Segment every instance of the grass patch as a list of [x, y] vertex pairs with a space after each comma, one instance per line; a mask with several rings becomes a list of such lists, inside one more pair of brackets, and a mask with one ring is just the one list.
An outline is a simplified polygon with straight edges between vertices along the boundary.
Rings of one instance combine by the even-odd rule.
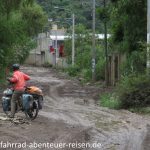
[[103, 95], [100, 97], [100, 106], [107, 107], [113, 109], [119, 109], [120, 107], [120, 103], [118, 99], [117, 100], [117, 96], [116, 98], [112, 93], [108, 93]]
[[[115, 95], [111, 93], [106, 93], [108, 94], [103, 94], [100, 98], [100, 106], [105, 107], [107, 107], [111, 109], [120, 109], [121, 107], [121, 101], [119, 101]], [[137, 107], [135, 108], [131, 107], [133, 108], [128, 108], [129, 111], [134, 113], [143, 114], [150, 114], [150, 107]]]

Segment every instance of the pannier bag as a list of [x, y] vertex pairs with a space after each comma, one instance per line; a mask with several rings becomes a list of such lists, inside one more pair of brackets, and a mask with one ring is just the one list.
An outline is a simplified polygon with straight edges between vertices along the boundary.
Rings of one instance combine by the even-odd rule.
[[26, 112], [27, 111], [32, 107], [33, 107], [33, 96], [29, 94], [24, 94], [22, 95], [22, 99], [23, 103], [22, 101], [23, 107], [23, 108]]
[[10, 104], [11, 100], [10, 97], [6, 97], [4, 96], [3, 95], [2, 100], [3, 111], [10, 111], [11, 107], [10, 109]]

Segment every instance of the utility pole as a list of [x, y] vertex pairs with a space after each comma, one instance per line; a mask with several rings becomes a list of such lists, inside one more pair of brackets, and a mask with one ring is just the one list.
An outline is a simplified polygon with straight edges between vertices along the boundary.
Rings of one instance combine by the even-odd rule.
[[95, 59], [96, 55], [95, 44], [95, 0], [93, 0], [93, 18], [92, 27], [93, 31], [92, 36], [92, 80], [95, 81]]
[[148, 43], [147, 50], [147, 63], [146, 61], [147, 69], [147, 74], [150, 75], [150, 0], [147, 0], [147, 45]]
[[73, 12], [72, 17], [72, 66], [74, 66], [75, 60], [75, 16]]
[[55, 64], [57, 67], [57, 63], [58, 53], [58, 44], [57, 37], [58, 33], [57, 32], [57, 27], [55, 31], [55, 37], [56, 35], [55, 39], [56, 37], [55, 42]]
[[55, 49], [53, 57], [54, 57], [54, 62], [55, 68], [57, 66], [57, 62], [58, 52], [58, 40], [57, 42], [58, 38], [57, 40], [58, 33], [57, 32], [58, 30], [57, 25], [56, 23], [53, 27], [53, 28], [55, 35], [55, 40], [54, 45]]
[[[105, 47], [105, 57], [106, 61], [105, 74], [105, 78], [106, 86], [110, 85], [109, 84], [109, 72], [108, 59], [108, 50], [107, 37], [107, 20], [105, 19], [107, 19], [105, 15], [104, 22], [104, 33]], [[104, 9], [106, 12], [106, 1], [104, 0]]]
[[[75, 62], [75, 16], [73, 12], [72, 14], [72, 66], [74, 66]], [[69, 9], [66, 9], [62, 7], [55, 6], [54, 8], [57, 9], [67, 10]], [[70, 11], [71, 10], [69, 10], [69, 11]]]

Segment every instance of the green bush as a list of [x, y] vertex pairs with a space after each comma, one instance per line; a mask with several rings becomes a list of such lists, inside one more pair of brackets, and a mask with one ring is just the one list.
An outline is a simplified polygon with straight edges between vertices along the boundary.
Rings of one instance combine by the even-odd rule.
[[89, 69], [82, 69], [79, 75], [80, 77], [84, 79], [85, 83], [86, 82], [91, 80], [92, 73], [91, 72], [91, 68]]
[[119, 84], [117, 88], [117, 91], [118, 95], [121, 105], [121, 107], [127, 109], [127, 108], [144, 107], [150, 106], [150, 78], [148, 76], [144, 75], [134, 75], [136, 74], [125, 77], [124, 77]]
[[79, 72], [79, 67], [75, 65], [76, 66], [71, 66], [67, 68], [67, 73], [71, 76], [77, 76], [77, 75]]
[[[80, 24], [76, 26], [76, 41], [75, 46], [76, 44], [75, 62], [76, 66], [74, 67], [69, 67], [68, 70], [69, 75], [73, 76], [77, 76], [76, 75], [81, 78], [82, 81], [85, 82], [92, 80], [92, 62], [91, 43], [91, 38], [90, 31], [83, 26], [83, 25]], [[104, 78], [105, 73], [105, 56], [104, 49], [103, 40], [100, 40], [96, 39], [96, 43], [100, 43], [99, 42], [102, 44], [96, 44], [95, 50], [96, 52], [96, 59], [95, 57], [96, 66], [95, 71], [96, 81], [105, 79]], [[67, 57], [67, 63], [70, 64], [71, 64], [72, 57], [71, 46], [71, 39], [66, 39], [65, 42], [65, 54]]]
[[100, 106], [107, 107], [113, 109], [119, 109], [120, 107], [120, 101], [118, 101], [118, 98], [113, 94], [115, 93], [108, 93], [110, 94], [106, 93], [108, 94], [103, 94], [100, 98]]

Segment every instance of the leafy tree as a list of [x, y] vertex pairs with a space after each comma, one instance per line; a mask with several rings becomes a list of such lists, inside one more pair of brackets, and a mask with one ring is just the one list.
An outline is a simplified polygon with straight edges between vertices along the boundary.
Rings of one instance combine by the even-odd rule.
[[[37, 1], [43, 8], [47, 13], [49, 18], [54, 18], [52, 19], [58, 20], [66, 18], [71, 18], [71, 14], [74, 13], [75, 15], [75, 20], [76, 24], [83, 24], [87, 29], [91, 29], [92, 27], [92, 1], [82, 0], [41, 0], [37, 0]], [[99, 20], [98, 16], [96, 14], [96, 27], [97, 31], [102, 32], [103, 28], [102, 25]], [[96, 0], [97, 6], [98, 4], [97, 8], [101, 6], [99, 5], [102, 5], [100, 1], [99, 3], [99, 0]], [[56, 6], [58, 7], [57, 9], [55, 8]]]
[[131, 52], [139, 49], [139, 41], [146, 41], [147, 20], [147, 13], [146, 9], [147, 5], [147, 1], [145, 0], [136, 0], [132, 1], [128, 0], [124, 1], [125, 0], [116, 0], [115, 2], [114, 0], [111, 6], [112, 16], [111, 14], [112, 27], [113, 43], [117, 45], [119, 50], [125, 52]]
[[4, 15], [6, 12], [7, 18], [8, 20], [10, 13], [14, 10], [18, 9], [20, 7], [21, 1], [19, 0], [2, 0], [1, 3], [1, 11]]
[[126, 64], [124, 66], [126, 67], [122, 70], [129, 70], [125, 73], [127, 74], [135, 72], [143, 72], [145, 68], [146, 60], [146, 48], [144, 47], [143, 46], [146, 41], [147, 29], [147, 0], [136, 0], [132, 1], [128, 0], [111, 0], [112, 3], [111, 3], [110, 7], [111, 17], [110, 17], [112, 25], [111, 31], [112, 37], [112, 42], [111, 40], [112, 46], [112, 50], [118, 51], [126, 54], [127, 58]]
[[28, 34], [32, 36], [37, 34], [38, 33], [42, 31], [42, 27], [46, 24], [47, 20], [47, 15], [45, 14], [40, 6], [34, 3], [32, 6], [24, 7], [23, 7], [21, 11], [22, 13], [22, 19], [25, 20], [27, 27], [26, 25], [26, 29], [28, 33]]
[[[31, 35], [35, 35], [35, 29], [34, 31], [35, 23], [38, 27], [36, 31], [39, 32], [39, 30], [41, 31], [42, 26], [45, 24], [46, 16], [42, 10], [38, 5], [34, 3], [34, 0], [21, 0], [23, 1], [17, 0], [10, 0], [4, 1], [6, 0], [1, 0], [0, 3], [0, 54], [0, 68], [1, 74], [3, 74], [2, 70], [7, 66], [12, 63], [15, 62], [23, 62], [28, 54], [31, 48], [33, 48], [35, 42], [31, 39]], [[27, 12], [29, 13], [28, 14], [25, 18], [24, 15], [25, 10], [31, 10]], [[31, 21], [29, 21], [31, 17], [30, 14], [35, 14], [31, 16], [35, 19], [31, 19]], [[30, 30], [31, 33], [29, 33], [29, 28]]]
[[[75, 57], [75, 67], [71, 67], [71, 70], [69, 67], [69, 72], [74, 75], [77, 75], [88, 81], [89, 80], [91, 80], [92, 74], [91, 69], [92, 71], [91, 60], [92, 62], [91, 47], [92, 43], [91, 39], [92, 39], [91, 31], [86, 29], [86, 28], [84, 25], [80, 24], [78, 25], [77, 25], [75, 29], [76, 31], [75, 50], [76, 48]], [[96, 63], [97, 61], [96, 68], [96, 78], [97, 80], [104, 79], [104, 70], [105, 60], [103, 43], [101, 40], [101, 45], [98, 45], [97, 43], [96, 50]], [[65, 53], [68, 59], [68, 63], [72, 64], [71, 63], [71, 53], [72, 55], [71, 46], [71, 39], [65, 41]], [[100, 42], [97, 38], [96, 43]]]

